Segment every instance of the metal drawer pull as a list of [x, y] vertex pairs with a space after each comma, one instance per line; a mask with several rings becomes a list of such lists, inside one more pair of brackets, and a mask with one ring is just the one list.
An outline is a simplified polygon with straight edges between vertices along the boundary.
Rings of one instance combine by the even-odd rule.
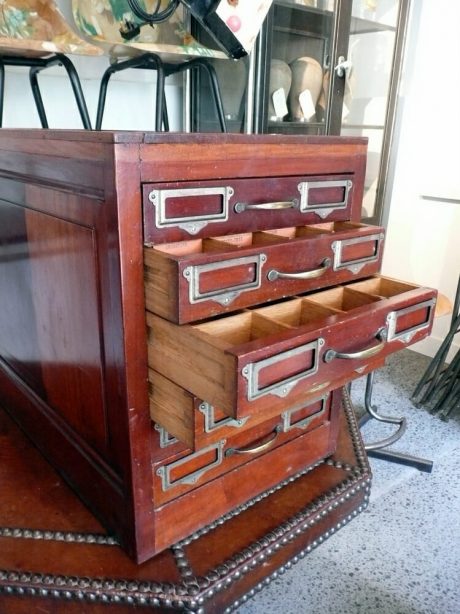
[[236, 203], [234, 209], [236, 213], [240, 213], [249, 210], [273, 210], [294, 208], [298, 208], [298, 201], [299, 200], [295, 199], [290, 201], [279, 201], [256, 204], [240, 203], [242, 202]]
[[380, 340], [378, 344], [357, 352], [348, 353], [344, 353], [331, 349], [327, 350], [324, 355], [324, 361], [328, 363], [336, 358], [349, 359], [360, 359], [372, 357], [382, 351], [386, 344], [388, 333], [387, 329], [383, 327], [376, 333], [376, 339]]
[[327, 270], [331, 267], [332, 262], [330, 258], [325, 258], [322, 262], [320, 268], [314, 270], [296, 273], [284, 273], [273, 269], [268, 272], [267, 277], [269, 281], [274, 281], [278, 279], [296, 279], [303, 280], [314, 279], [319, 277], [325, 274]]
[[225, 452], [225, 457], [230, 456], [234, 454], [256, 454], [260, 452], [264, 451], [270, 448], [274, 443], [280, 433], [282, 429], [280, 426], [277, 426], [274, 431], [267, 436], [262, 442], [253, 446], [244, 447], [240, 448], [228, 448]]

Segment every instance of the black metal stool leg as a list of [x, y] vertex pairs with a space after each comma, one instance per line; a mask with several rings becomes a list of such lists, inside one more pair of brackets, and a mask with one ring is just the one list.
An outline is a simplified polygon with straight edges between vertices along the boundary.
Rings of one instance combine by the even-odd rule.
[[166, 99], [166, 95], [164, 91], [163, 96], [163, 116], [162, 120], [163, 124], [163, 130], [167, 132], [169, 132], [170, 128], [169, 121], [169, 117], [167, 109]]
[[217, 77], [214, 67], [204, 58], [196, 58], [188, 62], [179, 65], [165, 64], [165, 72], [167, 76], [179, 72], [183, 72], [187, 70], [194, 70], [200, 68], [204, 69], [208, 76], [209, 81], [213, 98], [220, 127], [222, 132], [226, 133], [227, 129], [224, 110]]
[[365, 449], [369, 456], [414, 467], [420, 470], [428, 473], [432, 471], [433, 462], [429, 460], [390, 450], [383, 449], [399, 440], [407, 429], [407, 422], [405, 418], [399, 418], [379, 415], [372, 405], [372, 396], [374, 381], [374, 372], [367, 374], [365, 396], [365, 407], [367, 414], [364, 420], [360, 420], [360, 426], [372, 418], [384, 423], [395, 424], [399, 426], [398, 430], [390, 436], [379, 441], [365, 444]]
[[164, 91], [165, 75], [160, 57], [154, 54], [149, 53], [112, 64], [105, 71], [101, 80], [99, 92], [95, 129], [100, 130], [102, 126], [106, 100], [107, 90], [110, 79], [115, 73], [128, 69], [134, 68], [145, 69], [155, 69], [157, 72], [156, 97], [155, 128], [156, 131], [161, 131], [162, 123], [164, 120], [165, 98]]
[[85, 129], [91, 130], [91, 124], [79, 77], [73, 64], [69, 58], [62, 54], [56, 54], [50, 57], [34, 61], [30, 60], [29, 80], [42, 127], [48, 129], [48, 123], [38, 82], [38, 73], [54, 65], [60, 65], [65, 69], [71, 85], [77, 106], [83, 125]]
[[5, 68], [3, 63], [0, 58], [0, 127], [2, 127], [3, 123], [3, 116], [4, 96], [5, 74]]
[[84, 128], [88, 130], [92, 129], [88, 111], [82, 89], [80, 80], [75, 67], [68, 57], [62, 54], [57, 54], [58, 61], [66, 71], [69, 78], [79, 112]]
[[37, 75], [40, 70], [40, 67], [31, 67], [29, 74], [29, 79], [32, 91], [33, 96], [39, 117], [42, 128], [47, 128], [49, 127], [44, 106], [39, 86], [38, 81]]
[[[149, 54], [146, 60], [149, 64], [153, 64], [154, 68], [157, 72], [156, 95], [155, 125], [155, 131], [161, 131], [164, 117], [163, 109], [166, 108], [165, 101], [165, 73], [163, 63], [160, 58], [160, 57], [154, 54]], [[167, 120], [168, 130], [169, 132], [169, 120]]]
[[198, 64], [207, 72], [212, 92], [218, 118], [221, 130], [224, 134], [227, 132], [224, 109], [220, 92], [220, 89], [215, 69], [210, 63], [202, 60]]

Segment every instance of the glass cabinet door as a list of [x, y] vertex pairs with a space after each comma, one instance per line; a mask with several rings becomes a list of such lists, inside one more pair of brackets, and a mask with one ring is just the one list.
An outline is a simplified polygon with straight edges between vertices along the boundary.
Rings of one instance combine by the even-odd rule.
[[[341, 21], [347, 26], [346, 11], [340, 9], [340, 2], [336, 13], [334, 0], [275, 0], [250, 57], [238, 61], [214, 59], [208, 61], [215, 69], [222, 96], [227, 128], [229, 132], [327, 134], [334, 130], [334, 115], [331, 109], [340, 107], [343, 94], [343, 79], [336, 80], [333, 69], [335, 58], [346, 54], [348, 39], [347, 28], [339, 25]], [[211, 131], [219, 128], [208, 79], [196, 70], [192, 91], [192, 130]], [[195, 27], [194, 34], [201, 43], [211, 47], [216, 45], [202, 29]], [[339, 134], [340, 122], [335, 121], [335, 133]]]
[[[239, 61], [211, 59], [222, 94], [228, 132], [363, 136], [369, 138], [369, 149], [362, 216], [368, 221], [381, 222], [389, 154], [410, 0], [274, 0], [251, 56]], [[220, 131], [208, 81], [202, 73], [194, 75], [191, 100], [191, 129], [197, 131]], [[205, 33], [197, 29], [194, 33], [199, 41], [210, 47], [216, 46]]]
[[399, 75], [402, 46], [404, 41], [403, 26], [407, 20], [408, 2], [403, 0], [353, 0], [349, 36], [348, 59], [352, 67], [347, 72], [343, 104], [341, 135], [366, 136], [369, 140], [367, 166], [362, 214], [364, 219], [379, 221], [381, 207], [383, 202], [385, 179], [387, 172], [389, 149]]
[[256, 85], [255, 97], [257, 103], [258, 91], [262, 90], [265, 105], [258, 104], [259, 112], [255, 120], [255, 132], [306, 134], [325, 134], [329, 133], [330, 109], [332, 104], [331, 75], [334, 51], [334, 31], [335, 19], [333, 2], [329, 4], [320, 1], [310, 0], [301, 1], [289, 0], [275, 1], [268, 19], [266, 41], [261, 37], [256, 53], [266, 61], [261, 61], [261, 77]]

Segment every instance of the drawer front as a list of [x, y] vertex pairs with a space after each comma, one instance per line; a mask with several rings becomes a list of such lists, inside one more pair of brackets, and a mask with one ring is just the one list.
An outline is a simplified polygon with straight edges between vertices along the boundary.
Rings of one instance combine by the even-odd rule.
[[[227, 472], [263, 456], [272, 468], [272, 463], [287, 477], [291, 474], [318, 461], [333, 452], [336, 446], [341, 398], [340, 390], [316, 401], [311, 407], [294, 407], [277, 417], [227, 439], [223, 438], [193, 453], [173, 457], [154, 465], [154, 486], [156, 507], [198, 487]], [[258, 493], [268, 487], [262, 481], [257, 481]], [[292, 463], [293, 454], [298, 463]]]
[[354, 194], [359, 191], [354, 184], [356, 180], [354, 173], [337, 175], [329, 175], [235, 179], [219, 181], [181, 182], [158, 184], [145, 184], [143, 188], [144, 238], [145, 243], [158, 243], [244, 232], [329, 221], [360, 220], [360, 204]]
[[331, 223], [228, 236], [148, 247], [144, 249], [146, 305], [148, 310], [177, 323], [181, 324], [288, 296], [373, 275], [380, 270], [384, 235], [384, 228], [338, 222]]
[[318, 393], [305, 395], [287, 408], [281, 404], [273, 404], [274, 413], [256, 414], [237, 420], [230, 417], [216, 407], [199, 399], [158, 373], [150, 369], [149, 373], [150, 393], [150, 414], [160, 438], [161, 447], [165, 448], [171, 446], [170, 450], [177, 451], [171, 447], [176, 442], [180, 441], [191, 450], [198, 450], [224, 439], [230, 439], [263, 423], [272, 417], [282, 422], [283, 433], [296, 428], [306, 430], [317, 427], [321, 422], [328, 419], [328, 409], [330, 398], [329, 390], [318, 398]]
[[434, 313], [436, 291], [378, 277], [285, 301], [281, 303], [194, 325], [178, 326], [151, 314], [146, 315], [153, 343], [149, 344], [149, 366], [207, 402], [217, 406], [231, 417], [238, 419], [269, 409], [274, 399], [284, 399], [288, 404], [293, 398], [343, 377], [352, 376], [356, 370], [363, 369], [376, 357], [382, 358], [430, 334]]

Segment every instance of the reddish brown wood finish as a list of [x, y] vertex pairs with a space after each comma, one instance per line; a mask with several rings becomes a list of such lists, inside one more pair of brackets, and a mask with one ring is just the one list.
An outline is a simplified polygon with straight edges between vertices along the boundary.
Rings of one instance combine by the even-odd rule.
[[[352, 199], [346, 216], [359, 222], [366, 152], [366, 139], [225, 135], [191, 135], [2, 129], [0, 137], [0, 402], [109, 530], [117, 534], [125, 550], [140, 563], [180, 537], [209, 521], [202, 501], [215, 496], [214, 515], [222, 513], [251, 495], [249, 472], [244, 473], [245, 486], [239, 491], [238, 469], [212, 480], [218, 485], [214, 493], [211, 482], [158, 508], [152, 466], [174, 453], [186, 453], [183, 443], [161, 450], [149, 416], [148, 371], [143, 266], [144, 231], [142, 206], [146, 203], [147, 184], [237, 181], [243, 185], [271, 186], [263, 195], [281, 195], [281, 187], [296, 177], [353, 176]], [[290, 460], [278, 455], [272, 478], [262, 456], [252, 462], [266, 487], [280, 479]], [[295, 447], [292, 459], [298, 469], [310, 461], [293, 439], [283, 445]], [[263, 354], [262, 345], [242, 351], [240, 363]], [[289, 215], [280, 224], [278, 215], [266, 224], [280, 227], [293, 225]], [[343, 332], [340, 338], [350, 348], [359, 341]], [[226, 233], [236, 231], [233, 222], [220, 229]], [[53, 549], [56, 570], [62, 549]], [[327, 452], [324, 442], [316, 445], [318, 454]], [[235, 215], [235, 219], [253, 219], [245, 213]], [[288, 347], [293, 341], [288, 334], [282, 342]], [[309, 389], [303, 398], [319, 392]]]
[[[194, 237], [202, 238], [222, 234], [230, 234], [275, 228], [282, 226], [292, 226], [317, 223], [324, 220], [333, 221], [356, 219], [357, 203], [355, 193], [360, 191], [360, 177], [356, 177], [353, 157], [347, 160], [341, 172], [332, 174], [327, 171], [329, 159], [327, 154], [321, 157], [321, 174], [304, 174], [291, 177], [279, 176], [276, 161], [267, 159], [264, 179], [250, 178], [242, 180], [231, 177], [215, 181], [185, 181], [162, 184], [145, 184], [143, 190], [144, 222], [144, 238], [147, 243], [159, 243], [184, 240]], [[301, 185], [309, 186], [308, 196], [301, 196]], [[220, 196], [209, 193], [216, 189], [224, 193]], [[273, 207], [271, 203], [282, 203], [281, 207]], [[340, 187], [327, 187], [340, 182]], [[356, 191], [354, 186], [358, 182]]]
[[[364, 368], [369, 360], [369, 356], [327, 359], [327, 352], [332, 350], [342, 353], [360, 353], [379, 344], [378, 332], [388, 327], [387, 316], [391, 313], [404, 313], [407, 307], [415, 307], [414, 311], [402, 319], [408, 332], [415, 327], [409, 341], [414, 342], [428, 335], [433, 322], [436, 291], [425, 288], [404, 287], [404, 291], [393, 296], [384, 297], [353, 290], [354, 284], [309, 295], [302, 299], [293, 299], [277, 305], [253, 310], [215, 322], [211, 320], [196, 326], [190, 325], [178, 326], [151, 314], [146, 315], [150, 333], [149, 362], [150, 367], [236, 419], [261, 412], [273, 405], [280, 396], [289, 404], [297, 396], [319, 386], [326, 387], [335, 380], [358, 369]], [[382, 358], [402, 348], [408, 341], [403, 338], [389, 338], [381, 346], [378, 354]], [[257, 385], [251, 386], [247, 373], [251, 368], [259, 373], [253, 377]], [[430, 310], [424, 305], [432, 300]], [[211, 368], [211, 363], [217, 363], [217, 368]], [[287, 382], [285, 389], [281, 390], [283, 382]], [[275, 361], [265, 366], [267, 360]], [[201, 354], [199, 361], [195, 353]], [[276, 385], [272, 393], [271, 385]]]
[[[0, 612], [11, 614], [26, 614], [45, 611], [51, 614], [127, 614], [140, 611], [165, 612], [201, 611], [207, 614], [221, 612], [308, 546], [323, 539], [324, 533], [335, 531], [338, 523], [343, 524], [364, 507], [370, 474], [354, 418], [348, 413], [340, 412], [340, 433], [337, 450], [329, 464], [324, 463], [221, 523], [214, 529], [174, 549], [167, 549], [141, 566], [135, 565], [117, 545], [98, 545], [97, 538], [107, 538], [102, 527], [5, 414], [0, 410], [0, 476], [2, 502], [0, 515]], [[5, 536], [6, 527], [17, 530], [13, 536]], [[44, 530], [51, 533], [47, 539], [42, 538]]]
[[[198, 451], [190, 455], [178, 454], [154, 464], [154, 482], [155, 504], [158, 508], [165, 503], [212, 481], [212, 487], [217, 493], [220, 489], [227, 494], [223, 508], [213, 513], [213, 519], [247, 499], [248, 495], [241, 486], [246, 481], [241, 473], [249, 476], [247, 488], [252, 489], [254, 497], [257, 489], [266, 489], [268, 473], [272, 485], [283, 478], [299, 470], [302, 464], [311, 465], [332, 453], [336, 446], [341, 399], [340, 390], [332, 393], [330, 401], [326, 403], [325, 412], [311, 422], [308, 429], [293, 428], [284, 433], [282, 417], [278, 417], [267, 421], [253, 428], [245, 429], [224, 440], [215, 435], [215, 442], [222, 442], [222, 462], [217, 466], [208, 470], [206, 466], [212, 464], [218, 453], [205, 447], [205, 453]], [[180, 466], [171, 471], [171, 487], [165, 489], [158, 473], [168, 467], [173, 467], [180, 459]], [[181, 483], [181, 479], [199, 469], [204, 469], [203, 474], [194, 483]], [[265, 444], [267, 448], [259, 452], [239, 454], [233, 451], [253, 449]], [[239, 488], [228, 487], [226, 483], [240, 480], [242, 484]], [[289, 467], [284, 466], [280, 459], [289, 458]], [[242, 472], [235, 470], [244, 464], [246, 469]], [[210, 513], [209, 502], [203, 513]], [[219, 476], [224, 476], [222, 480], [214, 480]], [[263, 460], [257, 464], [256, 459]], [[213, 495], [214, 501], [219, 498]], [[234, 478], [229, 477], [234, 474]]]
[[[339, 223], [306, 226], [253, 233], [245, 233], [202, 240], [198, 239], [146, 248], [144, 252], [145, 266], [146, 301], [147, 309], [176, 323], [181, 324], [288, 296], [369, 276], [379, 272], [383, 250], [383, 228], [361, 225]], [[317, 271], [312, 278], [284, 279], [282, 275], [297, 275]], [[342, 252], [336, 256], [334, 249]]]

